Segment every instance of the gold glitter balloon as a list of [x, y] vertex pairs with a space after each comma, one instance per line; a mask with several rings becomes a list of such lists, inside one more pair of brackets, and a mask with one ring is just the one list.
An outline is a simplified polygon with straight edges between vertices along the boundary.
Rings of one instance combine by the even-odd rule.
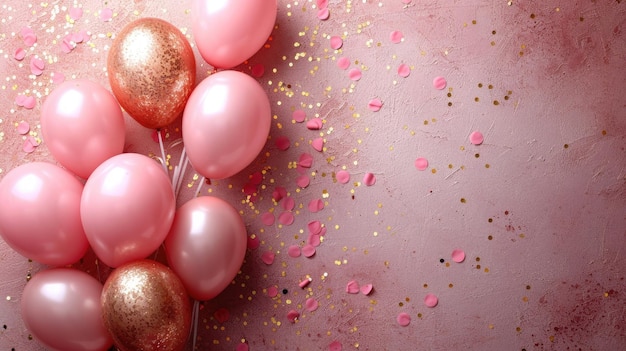
[[138, 122], [147, 128], [158, 129], [169, 124], [182, 114], [187, 100], [195, 85], [196, 68], [194, 55], [189, 43], [183, 34], [173, 25], [163, 20], [154, 18], [144, 18], [132, 22], [119, 32], [109, 52], [107, 66], [111, 88], [120, 105]]
[[167, 267], [157, 262], [148, 260], [140, 260], [123, 265], [114, 270], [104, 284], [101, 301], [105, 326], [111, 335], [117, 348], [121, 351], [172, 351], [183, 350], [190, 331], [191, 321], [191, 310], [189, 298], [183, 285], [177, 276]]

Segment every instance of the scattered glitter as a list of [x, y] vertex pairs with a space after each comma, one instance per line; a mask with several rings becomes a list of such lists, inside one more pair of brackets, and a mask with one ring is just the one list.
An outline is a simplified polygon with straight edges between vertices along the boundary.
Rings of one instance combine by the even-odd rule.
[[438, 303], [438, 297], [433, 294], [427, 294], [424, 299], [424, 303], [427, 307], [431, 308], [435, 307]]
[[274, 253], [270, 251], [267, 251], [263, 253], [261, 257], [262, 261], [267, 265], [269, 265], [273, 264], [275, 258], [275, 254]]
[[390, 34], [390, 41], [393, 43], [397, 44], [401, 42], [403, 42], [402, 41], [404, 37], [402, 32], [398, 31], [392, 31]]
[[482, 133], [478, 131], [475, 131], [470, 134], [469, 139], [470, 142], [475, 145], [479, 145], [483, 143], [484, 139], [484, 137]]
[[[316, 251], [316, 250], [315, 246], [311, 244], [306, 244], [308, 245], [303, 246], [302, 250], [302, 254], [307, 258], [309, 258], [315, 255]], [[319, 236], [317, 235], [312, 235], [318, 237], [319, 240]], [[319, 247], [319, 242], [318, 245]]]
[[323, 151], [324, 143], [324, 139], [320, 137], [315, 139], [311, 142], [311, 145], [316, 151], [321, 152]]
[[465, 255], [464, 251], [459, 249], [456, 249], [452, 251], [452, 260], [457, 263], [460, 263], [464, 261], [465, 257]]
[[358, 283], [354, 280], [352, 280], [348, 282], [346, 286], [346, 292], [350, 294], [358, 294], [360, 290]]
[[261, 216], [261, 220], [264, 225], [268, 226], [272, 226], [275, 222], [275, 217], [273, 213], [271, 212], [266, 212]]
[[428, 167], [428, 160], [424, 158], [417, 158], [415, 161], [415, 166], [417, 170], [422, 171], [426, 170]]
[[383, 104], [381, 100], [377, 98], [376, 98], [369, 101], [368, 106], [369, 109], [374, 112], [378, 112], [382, 107]]
[[319, 305], [319, 302], [314, 298], [308, 298], [305, 303], [306, 309], [311, 312], [312, 312], [318, 309]]
[[367, 295], [371, 294], [371, 293], [373, 289], [373, 285], [371, 284], [366, 284], [362, 286], [361, 286], [360, 290], [363, 295]]
[[411, 69], [410, 68], [407, 64], [401, 64], [398, 68], [397, 72], [399, 76], [405, 78], [409, 76], [410, 74]]
[[370, 173], [367, 173], [364, 175], [363, 182], [366, 186], [373, 186], [376, 182], [376, 178], [374, 174]]
[[326, 20], [328, 19], [330, 15], [330, 10], [329, 12], [328, 8], [323, 8], [319, 10], [317, 14], [318, 19], [322, 20]]
[[343, 70], [345, 70], [350, 66], [350, 62], [349, 58], [345, 57], [342, 57], [337, 60], [337, 67], [338, 67]]
[[300, 123], [304, 122], [306, 118], [306, 113], [302, 110], [295, 110], [292, 114], [292, 119], [297, 122]]
[[409, 325], [411, 321], [411, 318], [409, 314], [404, 312], [402, 312], [397, 315], [396, 320], [399, 325], [405, 327]]
[[321, 129], [323, 125], [323, 121], [319, 118], [313, 118], [306, 123], [306, 127], [310, 130], [317, 130]]
[[299, 246], [297, 245], [292, 245], [288, 247], [288, 255], [293, 258], [296, 258], [301, 256], [301, 250]]
[[443, 90], [447, 86], [447, 82], [445, 78], [440, 76], [438, 76], [434, 78], [433, 83], [434, 88], [438, 90]]
[[294, 310], [290, 310], [287, 314], [287, 318], [291, 323], [295, 323], [298, 318], [300, 317], [300, 313], [298, 311]]
[[324, 202], [320, 199], [314, 199], [309, 202], [308, 207], [309, 211], [313, 213], [316, 213], [324, 209]]
[[292, 212], [282, 212], [278, 217], [278, 222], [283, 225], [289, 225], [293, 224], [295, 218]]
[[338, 172], [337, 171], [336, 178], [340, 183], [345, 184], [349, 182], [350, 180], [350, 173], [344, 170], [342, 170]]
[[362, 73], [360, 69], [358, 68], [352, 68], [348, 73], [349, 78], [354, 81], [357, 81], [361, 79], [362, 75]]
[[330, 41], [330, 47], [335, 50], [336, 50], [340, 49], [343, 45], [343, 40], [338, 36], [331, 36]]
[[305, 188], [309, 186], [310, 182], [310, 180], [308, 176], [304, 175], [300, 176], [296, 179], [296, 184], [301, 188]]

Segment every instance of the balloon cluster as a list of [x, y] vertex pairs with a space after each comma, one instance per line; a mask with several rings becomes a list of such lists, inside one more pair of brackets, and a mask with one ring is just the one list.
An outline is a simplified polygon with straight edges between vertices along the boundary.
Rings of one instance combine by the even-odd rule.
[[[244, 73], [229, 69], [242, 63], [262, 47], [273, 29], [277, 11], [277, 0], [193, 0], [193, 34], [203, 59], [221, 71], [211, 74], [196, 86], [196, 66], [193, 51], [185, 36], [173, 25], [161, 19], [145, 18], [132, 22], [119, 32], [109, 52], [107, 66], [112, 93], [97, 83], [82, 79], [63, 82], [46, 99], [41, 110], [42, 133], [51, 153], [63, 167], [43, 162], [28, 163], [11, 170], [0, 182], [0, 234], [7, 244], [23, 256], [53, 267], [38, 273], [27, 283], [21, 299], [22, 315], [26, 326], [38, 340], [52, 350], [78, 351], [107, 350], [113, 343], [120, 350], [182, 350], [186, 344], [192, 322], [189, 296], [197, 301], [213, 299], [231, 283], [244, 261], [247, 238], [245, 224], [236, 209], [221, 199], [207, 196], [195, 197], [176, 210], [176, 186], [164, 167], [147, 156], [124, 152], [125, 124], [122, 108], [143, 127], [154, 129], [163, 128], [181, 116], [184, 150], [192, 167], [208, 179], [223, 179], [238, 173], [255, 159], [267, 141], [271, 120], [269, 99], [260, 84]], [[68, 267], [82, 258], [90, 247], [101, 262], [115, 269], [103, 284], [87, 273]], [[169, 267], [146, 258], [164, 244]]]

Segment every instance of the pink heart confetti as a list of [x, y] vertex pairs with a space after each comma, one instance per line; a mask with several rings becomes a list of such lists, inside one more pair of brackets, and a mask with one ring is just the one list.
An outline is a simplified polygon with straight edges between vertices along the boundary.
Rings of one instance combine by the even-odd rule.
[[283, 212], [278, 216], [278, 220], [280, 224], [285, 225], [289, 225], [293, 224], [294, 220], [295, 220], [294, 216], [292, 212]]
[[24, 49], [20, 48], [19, 48], [15, 50], [14, 55], [14, 59], [18, 61], [22, 61], [25, 57], [26, 56], [26, 52]]
[[316, 235], [320, 233], [322, 228], [322, 225], [320, 221], [312, 221], [307, 224], [308, 229], [311, 234], [316, 234]]
[[321, 243], [321, 236], [319, 235], [313, 234], [309, 234], [309, 235], [307, 239], [307, 244], [313, 247], [319, 247]]
[[261, 216], [261, 220], [264, 225], [268, 226], [272, 226], [275, 222], [275, 217], [273, 213], [271, 212], [266, 212]]
[[219, 323], [223, 323], [227, 321], [230, 317], [230, 315], [229, 311], [225, 308], [219, 308], [219, 309], [215, 311], [213, 315], [214, 317]]
[[352, 68], [348, 73], [349, 78], [354, 81], [357, 81], [361, 79], [362, 77], [362, 73], [360, 69], [358, 68]]
[[[307, 258], [309, 258], [315, 255], [316, 251], [316, 250], [315, 246], [306, 244], [308, 245], [303, 246], [302, 250], [302, 254]], [[319, 247], [319, 244], [318, 245]]]
[[285, 136], [281, 136], [276, 139], [275, 144], [279, 150], [284, 151], [286, 151], [290, 146], [290, 142], [289, 138]]
[[302, 110], [295, 110], [292, 114], [292, 119], [297, 122], [300, 123], [304, 122], [306, 118], [306, 113]]
[[257, 235], [253, 237], [251, 236], [250, 235], [247, 239], [247, 248], [250, 250], [256, 250], [260, 245], [260, 240]]
[[377, 98], [376, 98], [369, 101], [368, 106], [369, 109], [374, 112], [377, 112], [382, 108], [383, 104], [381, 100]]
[[32, 57], [30, 61], [30, 65], [31, 73], [38, 76], [42, 74], [45, 67], [44, 61], [41, 59], [37, 57]]
[[316, 213], [324, 209], [324, 202], [320, 199], [314, 199], [309, 202], [308, 207], [309, 211], [313, 213]]
[[317, 130], [321, 129], [323, 125], [323, 121], [319, 118], [313, 118], [306, 123], [306, 127], [310, 130]]
[[286, 196], [282, 204], [282, 208], [286, 211], [292, 211], [295, 207], [295, 200], [290, 196]]
[[346, 286], [346, 292], [350, 294], [355, 294], [359, 293], [359, 287], [358, 283], [354, 280], [352, 280], [348, 282]]
[[294, 310], [290, 310], [287, 314], [287, 318], [291, 323], [295, 323], [298, 318], [300, 317], [300, 313], [298, 311]]
[[397, 72], [400, 77], [405, 78], [409, 76], [410, 74], [411, 69], [410, 68], [407, 64], [401, 64], [398, 68]]
[[373, 288], [373, 285], [371, 284], [368, 284], [361, 286], [360, 290], [362, 294], [367, 296], [368, 295], [372, 292]]
[[277, 202], [278, 202], [287, 195], [287, 192], [285, 188], [280, 186], [277, 186], [273, 192], [272, 195], [273, 200]]
[[30, 130], [30, 126], [27, 122], [23, 121], [21, 121], [17, 126], [17, 131], [20, 135], [24, 135], [28, 133]]
[[27, 153], [31, 153], [35, 151], [36, 145], [32, 145], [34, 144], [29, 140], [31, 139], [26, 139], [23, 144], [23, 151]]
[[311, 145], [316, 151], [321, 152], [323, 151], [324, 143], [324, 139], [320, 137], [315, 139], [311, 142]]
[[296, 184], [301, 188], [305, 188], [309, 186], [310, 185], [310, 181], [309, 177], [305, 175], [300, 175], [296, 180]]
[[275, 258], [275, 254], [274, 253], [270, 251], [267, 251], [262, 254], [261, 259], [266, 265], [270, 265], [274, 262]]
[[316, 2], [317, 6], [319, 9], [323, 9], [327, 7], [328, 5], [328, 0], [317, 0]]
[[323, 8], [319, 10], [317, 14], [318, 19], [322, 20], [326, 20], [328, 19], [330, 15], [330, 10], [329, 12], [328, 8]]
[[301, 256], [301, 249], [299, 246], [295, 245], [290, 245], [292, 246], [289, 246], [287, 251], [289, 256], [293, 258], [296, 258]]
[[299, 158], [298, 165], [305, 168], [309, 168], [311, 167], [313, 163], [313, 159], [312, 155], [307, 153], [302, 153]]
[[312, 312], [318, 309], [319, 305], [319, 303], [316, 299], [311, 297], [306, 300], [305, 305], [306, 309], [310, 312]]

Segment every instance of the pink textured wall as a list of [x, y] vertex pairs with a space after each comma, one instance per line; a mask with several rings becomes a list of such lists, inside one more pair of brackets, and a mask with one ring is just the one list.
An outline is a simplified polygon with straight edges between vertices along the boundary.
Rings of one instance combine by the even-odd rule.
[[[202, 305], [199, 327], [199, 349], [234, 350], [243, 342], [252, 350], [325, 350], [341, 344], [343, 350], [626, 350], [626, 121], [626, 2], [618, 0], [592, 1], [409, 1], [328, 1], [329, 19], [319, 20], [317, 1], [279, 1], [277, 25], [266, 48], [236, 69], [253, 75], [262, 66], [265, 73], [256, 76], [268, 93], [275, 116], [267, 145], [255, 162], [237, 176], [203, 186], [201, 194], [219, 196], [237, 208], [245, 218], [251, 245], [241, 272], [223, 295]], [[43, 139], [36, 148], [24, 143], [30, 138], [40, 142], [39, 115], [41, 104], [60, 79], [87, 78], [107, 85], [105, 57], [115, 35], [127, 22], [140, 17], [160, 17], [180, 27], [193, 45], [188, 1], [78, 1], [68, 2], [5, 1], [0, 8], [0, 178], [19, 165], [37, 160], [54, 162]], [[43, 350], [25, 328], [19, 314], [20, 295], [28, 276], [44, 268], [16, 254], [0, 239], [0, 347], [4, 350]], [[126, 150], [150, 155], [159, 153], [151, 132], [127, 116]], [[313, 258], [288, 256], [288, 247], [306, 243], [310, 221], [319, 221], [327, 230]], [[278, 222], [287, 200], [272, 201], [276, 187], [284, 187], [295, 203], [292, 225]], [[181, 152], [179, 121], [169, 127], [165, 142], [174, 163]], [[76, 266], [103, 280], [110, 270], [96, 264], [92, 252]], [[65, 35], [86, 31], [89, 37], [66, 54], [61, 48]], [[325, 123], [317, 132], [292, 119], [296, 110], [305, 111], [307, 121], [319, 116]], [[198, 183], [190, 169], [178, 204], [192, 197]], [[371, 295], [345, 293], [347, 283], [373, 284]], [[203, 62], [195, 49], [199, 80], [213, 69]], [[304, 152], [313, 156], [312, 168], [304, 169], [295, 166]], [[29, 26], [38, 39], [31, 47], [20, 30]], [[35, 56], [44, 60], [43, 72], [31, 71], [30, 59]], [[426, 294], [436, 294], [440, 303], [431, 309], [422, 302]], [[460, 248], [467, 254], [464, 263], [452, 262], [451, 252]], [[482, 145], [471, 145], [469, 135], [478, 130], [485, 136]], [[435, 90], [432, 80], [440, 75], [448, 81], [445, 90]], [[310, 186], [301, 188], [295, 183], [301, 171], [310, 178]], [[419, 156], [428, 159], [428, 169], [419, 172], [414, 163]], [[343, 185], [335, 176], [342, 169], [350, 173], [350, 181]], [[403, 312], [411, 317], [409, 326], [400, 326], [395, 319]], [[290, 147], [282, 152], [275, 143], [281, 136], [289, 139]], [[310, 312], [304, 302], [311, 297], [319, 301], [319, 309]], [[271, 211], [277, 219], [273, 225], [265, 225], [261, 217]], [[30, 134], [20, 135], [17, 125], [24, 120], [30, 127]], [[309, 202], [320, 199], [324, 210], [311, 212]], [[321, 136], [324, 150], [318, 153], [310, 143]], [[377, 183], [367, 187], [363, 180], [367, 172], [374, 175]], [[367, 105], [377, 97], [383, 104], [376, 113]], [[341, 49], [331, 49], [332, 36], [342, 37]], [[71, 21], [70, 9], [82, 8], [83, 16]], [[360, 81], [350, 80], [351, 68], [363, 72]], [[293, 324], [286, 315], [292, 308], [301, 314]], [[303, 290], [297, 284], [308, 275], [313, 281]], [[390, 36], [398, 30], [404, 39], [395, 44]], [[34, 98], [33, 107], [19, 100], [21, 95]], [[260, 183], [250, 186], [250, 176], [262, 174]], [[346, 71], [337, 65], [341, 57], [349, 58]], [[276, 255], [272, 264], [263, 263], [268, 251]], [[15, 60], [16, 49], [25, 49], [25, 59]], [[397, 73], [402, 64], [408, 65], [409, 75]], [[269, 297], [273, 286], [279, 295]]]

